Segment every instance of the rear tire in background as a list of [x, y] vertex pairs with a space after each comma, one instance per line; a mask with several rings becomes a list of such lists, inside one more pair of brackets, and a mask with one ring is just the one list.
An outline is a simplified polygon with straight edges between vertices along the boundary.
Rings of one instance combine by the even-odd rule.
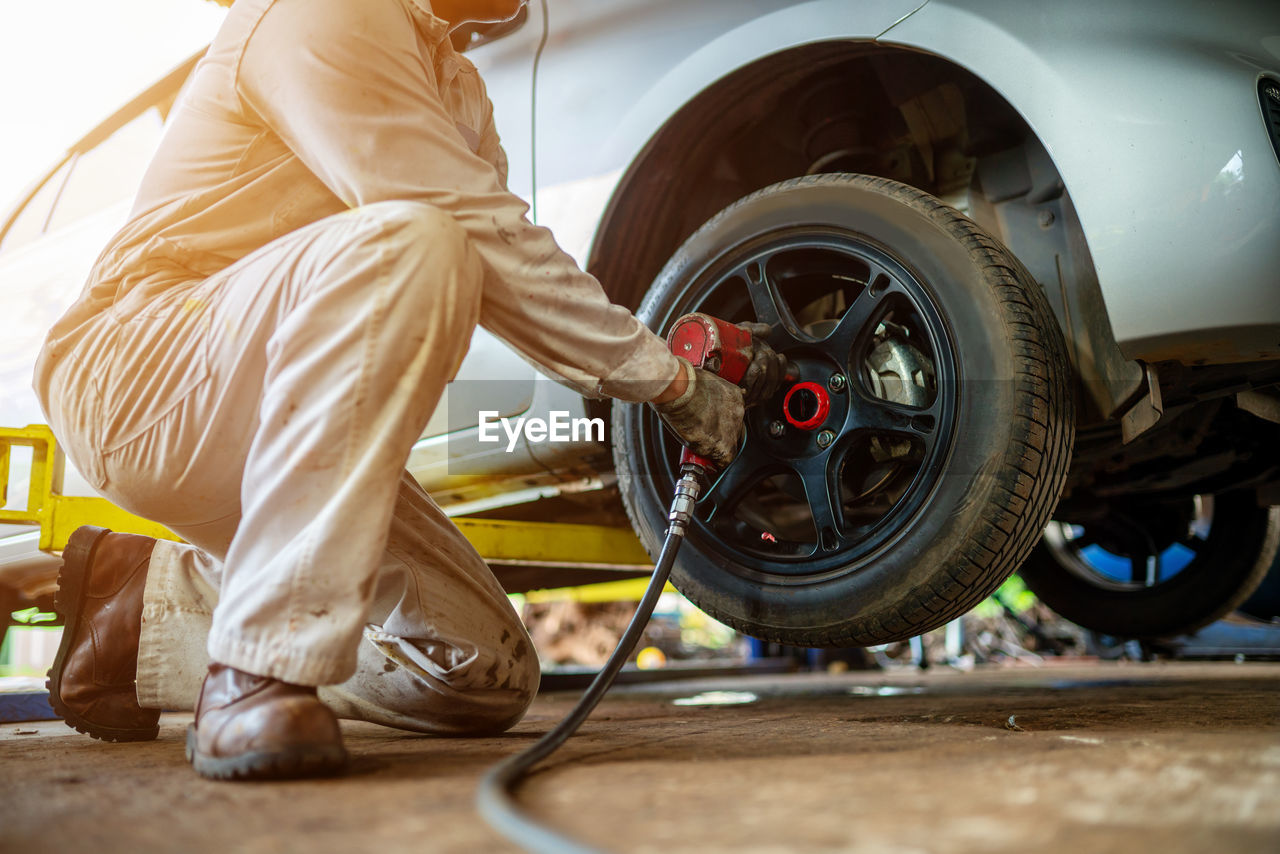
[[1280, 538], [1280, 508], [1259, 507], [1251, 490], [1158, 504], [1106, 505], [1092, 523], [1076, 524], [1053, 523], [1019, 572], [1029, 588], [1049, 607], [1068, 620], [1093, 631], [1114, 637], [1147, 639], [1187, 634], [1232, 612], [1247, 599], [1270, 570]]
[[[1239, 610], [1247, 615], [1267, 622], [1280, 620], [1280, 550], [1278, 550], [1266, 575], [1245, 601], [1239, 606]], [[1280, 508], [1272, 507], [1272, 514], [1280, 514]], [[1273, 515], [1273, 519], [1280, 523], [1280, 515]]]
[[[958, 617], [991, 593], [1025, 558], [1047, 521], [1063, 485], [1074, 434], [1074, 412], [1062, 335], [1041, 289], [1010, 253], [965, 216], [915, 188], [869, 176], [833, 174], [791, 180], [754, 193], [721, 212], [690, 237], [657, 277], [636, 314], [660, 335], [686, 311], [703, 311], [736, 322], [758, 319], [774, 325], [768, 342], [798, 367], [801, 380], [818, 386], [829, 410], [823, 423], [805, 430], [786, 420], [782, 407], [787, 388], [751, 411], [741, 452], [703, 496], [671, 579], [677, 588], [710, 615], [751, 636], [797, 646], [861, 646], [909, 638]], [[679, 447], [647, 406], [614, 405], [614, 457], [625, 505], [644, 547], [657, 554], [675, 479]]]

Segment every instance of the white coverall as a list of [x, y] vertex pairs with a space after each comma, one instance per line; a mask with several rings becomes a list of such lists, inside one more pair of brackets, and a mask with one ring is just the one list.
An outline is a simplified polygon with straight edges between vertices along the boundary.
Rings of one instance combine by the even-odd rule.
[[168, 525], [191, 544], [158, 543], [146, 585], [138, 675], [138, 697], [145, 707], [192, 709], [208, 659], [296, 684], [325, 685], [320, 696], [341, 715], [431, 732], [454, 733], [498, 729], [518, 720], [537, 688], [538, 665], [527, 635], [487, 566], [403, 467], [479, 322], [547, 372], [589, 394], [648, 401], [667, 387], [679, 368], [662, 343], [558, 248], [549, 232], [526, 221], [526, 205], [505, 188], [506, 164], [481, 80], [468, 60], [456, 54], [426, 0], [238, 0], [193, 77], [143, 182], [130, 221], [103, 252], [80, 299], [53, 328], [37, 366], [35, 386], [56, 433], [89, 482], [120, 506]]

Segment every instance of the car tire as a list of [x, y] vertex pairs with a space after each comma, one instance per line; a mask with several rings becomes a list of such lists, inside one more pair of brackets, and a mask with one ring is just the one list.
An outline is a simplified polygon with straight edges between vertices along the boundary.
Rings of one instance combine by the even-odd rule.
[[[1145, 508], [1112, 508], [1094, 525], [1065, 526], [1055, 521], [1020, 571], [1023, 581], [1045, 604], [1066, 619], [1092, 631], [1119, 638], [1151, 639], [1189, 633], [1229, 614], [1245, 601], [1269, 572], [1280, 538], [1280, 508], [1259, 507], [1252, 491], [1213, 495], [1207, 530], [1161, 522], [1159, 518], [1179, 508], [1168, 505], [1149, 505]], [[1148, 556], [1139, 552], [1165, 553], [1178, 544], [1195, 556], [1169, 578], [1137, 579]], [[1104, 556], [1115, 555], [1133, 564], [1133, 577], [1128, 581], [1108, 576], [1085, 550], [1101, 542], [1108, 545]], [[1101, 537], [1090, 528], [1117, 529], [1117, 519], [1122, 529], [1145, 530], [1154, 544], [1146, 548], [1120, 546], [1123, 536]]]
[[[1239, 606], [1239, 610], [1249, 616], [1268, 622], [1280, 620], [1280, 551], [1278, 551], [1269, 569], [1260, 583], [1243, 603]], [[1280, 509], [1273, 508], [1273, 514], [1280, 513]]]
[[[1024, 560], [1047, 521], [1062, 488], [1074, 435], [1074, 409], [1063, 339], [1043, 292], [1010, 252], [962, 214], [932, 196], [893, 181], [853, 174], [826, 174], [791, 180], [754, 193], [721, 212], [688, 239], [654, 281], [636, 314], [660, 335], [685, 312], [702, 311], [736, 322], [771, 322], [770, 345], [790, 358], [801, 380], [824, 388], [829, 411], [820, 428], [801, 429], [782, 409], [792, 383], [749, 412], [740, 454], [703, 494], [671, 579], [678, 589], [710, 615], [749, 635], [778, 643], [815, 647], [862, 646], [909, 638], [957, 618], [991, 593]], [[613, 415], [614, 457], [624, 503], [644, 546], [655, 555], [663, 537], [680, 448], [648, 406], [616, 404]]]

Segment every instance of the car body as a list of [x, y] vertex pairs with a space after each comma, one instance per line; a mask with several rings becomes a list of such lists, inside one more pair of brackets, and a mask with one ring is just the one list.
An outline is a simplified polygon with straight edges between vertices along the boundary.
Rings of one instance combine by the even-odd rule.
[[[487, 81], [510, 164], [510, 186], [618, 303], [635, 308], [678, 247], [717, 211], [753, 191], [801, 175], [842, 171], [881, 176], [924, 190], [963, 211], [1007, 246], [1046, 293], [1067, 346], [1080, 400], [1075, 459], [1059, 510], [1068, 521], [1134, 496], [1174, 500], [1244, 488], [1275, 504], [1280, 474], [1275, 415], [1280, 366], [1280, 100], [1280, 15], [1266, 2], [1118, 4], [1094, 0], [1048, 5], [1005, 0], [665, 0], [545, 0], [508, 23], [456, 33]], [[409, 468], [450, 512], [605, 521], [619, 520], [608, 442], [518, 443], [512, 451], [481, 441], [480, 414], [603, 416], [602, 406], [543, 380], [495, 339], [480, 330], [457, 380], [410, 458]], [[43, 330], [75, 295], [94, 256], [127, 212], [125, 196], [94, 207], [91, 217], [62, 214], [61, 175], [114, 140], [140, 116], [167, 112], [194, 58], [92, 133], [19, 205], [0, 234], [0, 274], [7, 294], [32, 301], [6, 318], [0, 423], [19, 425], [40, 417], [26, 386]], [[8, 541], [14, 568], [40, 559], [20, 537]], [[135, 184], [141, 167], [113, 171]]]

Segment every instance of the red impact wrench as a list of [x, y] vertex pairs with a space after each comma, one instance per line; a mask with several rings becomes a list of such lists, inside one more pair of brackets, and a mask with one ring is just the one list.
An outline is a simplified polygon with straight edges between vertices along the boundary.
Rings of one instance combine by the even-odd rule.
[[[684, 315], [677, 319], [668, 333], [667, 341], [670, 352], [687, 360], [695, 367], [715, 374], [735, 385], [740, 383], [751, 363], [752, 334], [741, 327], [703, 313], [697, 312]], [[699, 495], [716, 469], [716, 464], [684, 447], [680, 459], [680, 475], [669, 514], [668, 535], [683, 536]], [[787, 376], [794, 381], [794, 370], [788, 367]]]

